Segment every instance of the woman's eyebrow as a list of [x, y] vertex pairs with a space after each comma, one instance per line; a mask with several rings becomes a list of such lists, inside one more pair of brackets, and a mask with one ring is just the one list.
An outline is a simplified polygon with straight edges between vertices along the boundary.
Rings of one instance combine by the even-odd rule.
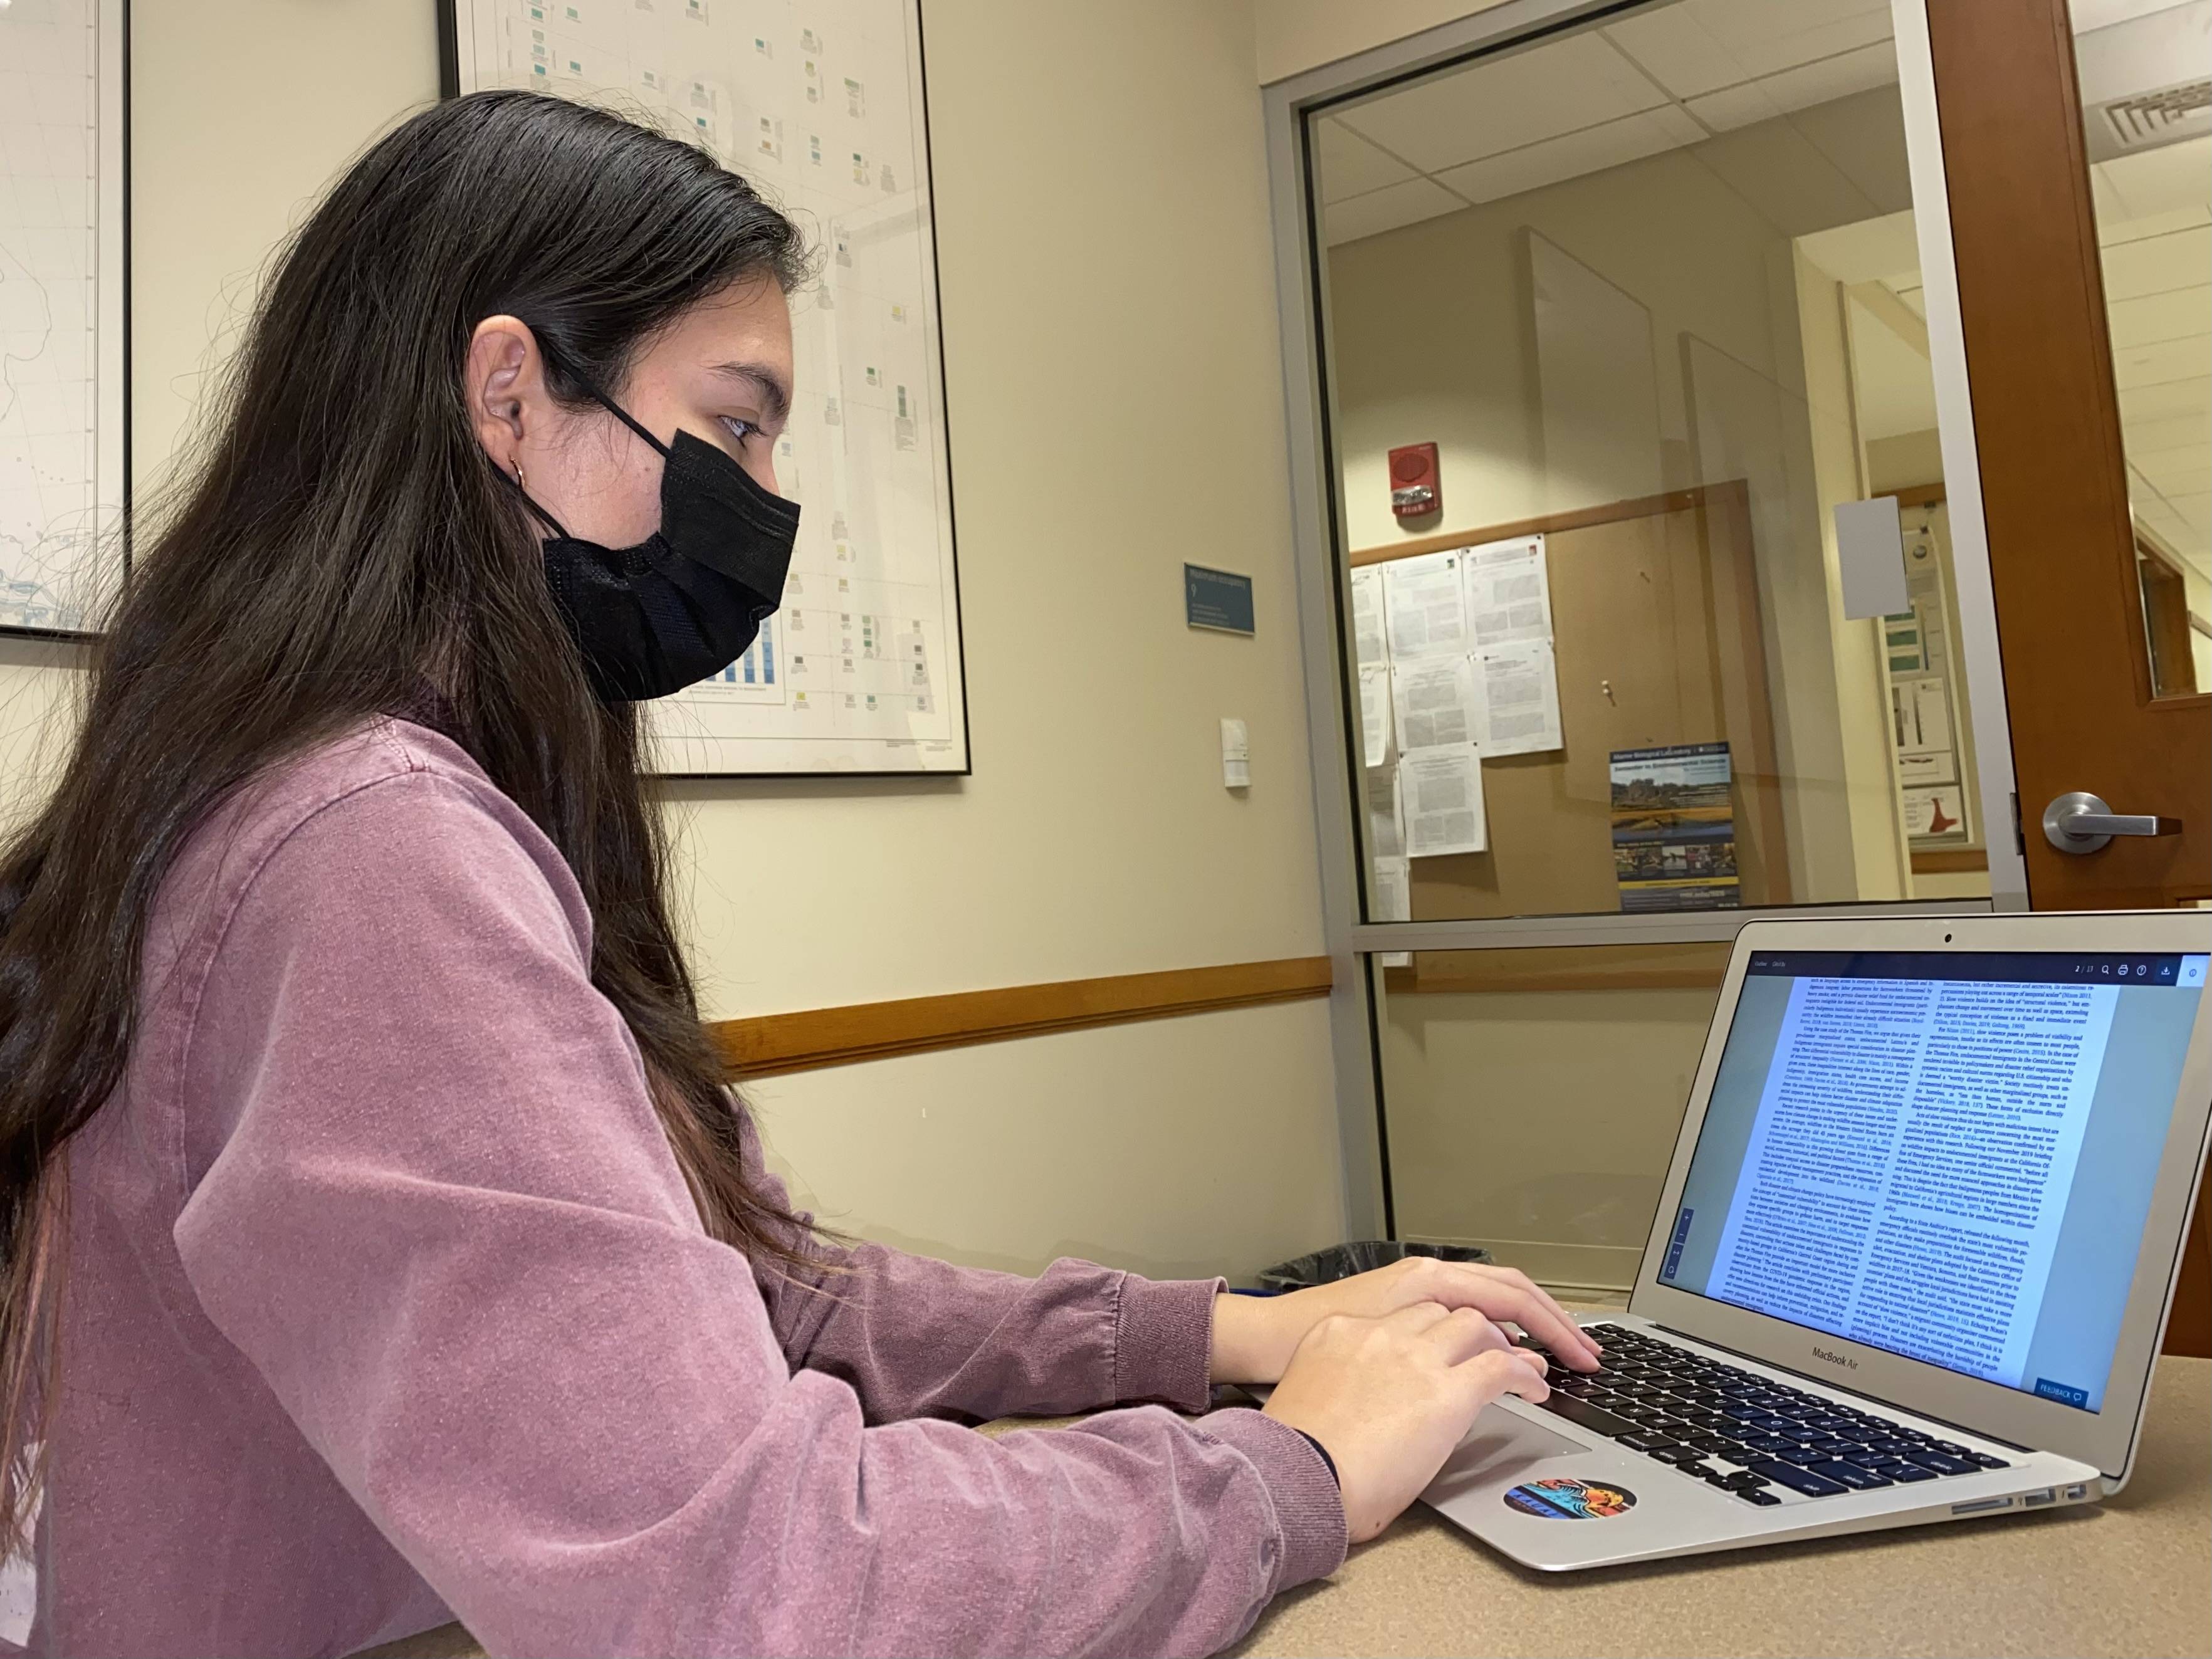
[[710, 372], [722, 377], [747, 382], [762, 404], [763, 414], [769, 422], [781, 422], [787, 416], [790, 406], [790, 389], [782, 376], [767, 365], [748, 362], [727, 362], [713, 365]]

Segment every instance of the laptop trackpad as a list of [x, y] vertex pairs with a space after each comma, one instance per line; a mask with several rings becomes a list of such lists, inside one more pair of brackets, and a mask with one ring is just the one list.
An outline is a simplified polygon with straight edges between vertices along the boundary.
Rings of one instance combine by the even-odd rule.
[[1493, 1408], [1480, 1414], [1473, 1432], [1459, 1445], [1422, 1497], [1430, 1503], [1440, 1503], [1478, 1486], [1516, 1480], [1535, 1464], [1563, 1455], [1588, 1454], [1594, 1449], [1509, 1412]]

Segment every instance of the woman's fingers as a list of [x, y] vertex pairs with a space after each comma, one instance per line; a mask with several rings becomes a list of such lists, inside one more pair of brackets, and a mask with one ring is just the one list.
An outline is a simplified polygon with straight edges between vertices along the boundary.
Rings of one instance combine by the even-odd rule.
[[1510, 1348], [1480, 1353], [1455, 1368], [1454, 1374], [1469, 1393], [1468, 1408], [1476, 1412], [1508, 1393], [1540, 1403], [1551, 1392], [1540, 1362], [1530, 1365], [1527, 1351]]
[[1477, 1308], [1464, 1306], [1445, 1311], [1442, 1318], [1426, 1329], [1446, 1365], [1458, 1365], [1482, 1353], [1511, 1348], [1510, 1338]]
[[1427, 1287], [1429, 1295], [1446, 1306], [1477, 1308], [1493, 1322], [1510, 1322], [1536, 1339], [1571, 1368], [1596, 1370], [1601, 1349], [1556, 1302], [1520, 1271], [1472, 1264], [1437, 1263], [1438, 1271]]

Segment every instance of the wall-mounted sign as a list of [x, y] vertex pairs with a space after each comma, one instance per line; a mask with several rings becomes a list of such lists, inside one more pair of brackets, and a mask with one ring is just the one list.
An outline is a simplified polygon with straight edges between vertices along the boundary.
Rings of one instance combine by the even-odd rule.
[[1183, 568], [1187, 622], [1189, 626], [1252, 635], [1255, 630], [1252, 579], [1248, 576], [1186, 563]]

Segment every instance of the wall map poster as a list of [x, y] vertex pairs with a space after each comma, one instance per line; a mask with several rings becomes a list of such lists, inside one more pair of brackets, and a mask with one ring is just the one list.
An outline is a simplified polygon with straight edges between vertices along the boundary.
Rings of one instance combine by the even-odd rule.
[[795, 219], [817, 251], [818, 281], [792, 298], [797, 385], [793, 411], [774, 457], [781, 489], [804, 509], [783, 602], [751, 649], [714, 679], [648, 706], [658, 769], [674, 774], [966, 771], [968, 758], [918, 0], [452, 0], [459, 88], [531, 87], [610, 107], [701, 143]]
[[127, 426], [125, 0], [42, 0], [35, 5], [0, 6], [0, 630], [79, 635], [94, 629], [123, 574]]

